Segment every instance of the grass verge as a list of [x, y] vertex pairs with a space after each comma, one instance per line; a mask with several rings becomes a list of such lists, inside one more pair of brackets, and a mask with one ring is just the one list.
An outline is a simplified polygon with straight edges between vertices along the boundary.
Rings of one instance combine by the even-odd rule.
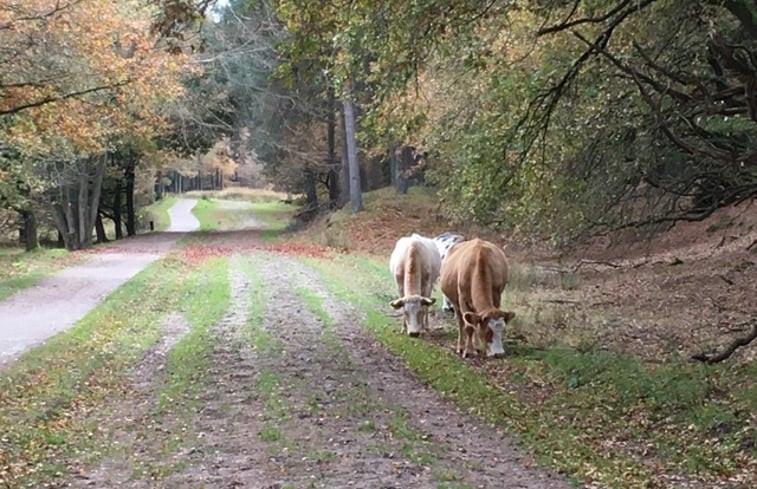
[[154, 221], [155, 231], [166, 231], [170, 226], [171, 222], [168, 210], [177, 202], [177, 197], [172, 195], [166, 195], [161, 199], [152, 204], [140, 209], [140, 222], [143, 223], [143, 227], [149, 229], [149, 221]]
[[64, 268], [83, 261], [88, 255], [81, 253], [70, 253], [64, 249], [50, 249], [40, 248], [34, 251], [26, 252], [19, 248], [0, 248], [0, 301], [21, 290], [32, 286], [43, 278]]
[[451, 351], [453, 333], [437, 341], [417, 341], [397, 333], [397, 327], [386, 317], [387, 303], [393, 296], [393, 284], [382, 264], [374, 259], [345, 255], [326, 261], [304, 259], [319, 272], [337, 297], [357, 305], [366, 314], [364, 328], [396, 354], [423, 380], [482, 420], [516, 434], [545, 463], [569, 474], [574, 480], [620, 488], [663, 487], [682, 481], [709, 484], [726, 482], [736, 487], [755, 487], [757, 470], [753, 413], [757, 412], [757, 388], [750, 379], [757, 378], [757, 365], [707, 366], [685, 364], [645, 365], [635, 358], [601, 351], [582, 352], [557, 346], [542, 350], [514, 344], [505, 361], [463, 361]]

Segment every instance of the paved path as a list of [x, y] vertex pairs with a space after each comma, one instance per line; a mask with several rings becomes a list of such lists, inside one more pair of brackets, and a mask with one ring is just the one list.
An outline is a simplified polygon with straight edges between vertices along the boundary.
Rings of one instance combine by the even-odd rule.
[[199, 229], [199, 222], [190, 211], [197, 201], [193, 199], [180, 199], [169, 211], [172, 223], [167, 233], [158, 233], [130, 238], [98, 248], [98, 253], [81, 265], [68, 268], [59, 273], [42, 280], [34, 286], [23, 290], [0, 302], [0, 366], [9, 363], [25, 351], [40, 344], [53, 335], [72, 326], [117, 288], [167, 252], [176, 243], [183, 233]]
[[199, 229], [200, 223], [191, 211], [198, 201], [195, 199], [179, 199], [168, 211], [171, 222], [168, 232], [190, 232]]

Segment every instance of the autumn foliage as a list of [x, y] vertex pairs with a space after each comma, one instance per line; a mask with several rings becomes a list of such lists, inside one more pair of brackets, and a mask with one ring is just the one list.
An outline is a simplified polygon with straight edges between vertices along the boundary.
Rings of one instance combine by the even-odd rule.
[[45, 153], [65, 148], [74, 153], [101, 153], [110, 141], [124, 134], [149, 137], [166, 125], [161, 103], [177, 97], [183, 92], [180, 77], [188, 62], [186, 55], [168, 53], [150, 31], [153, 9], [138, 1], [107, 2], [88, 0], [57, 2], [42, 0], [28, 0], [23, 2], [7, 1], [0, 2], [0, 43], [6, 54], [0, 57], [0, 114], [14, 115], [7, 133], [9, 142], [25, 153]]

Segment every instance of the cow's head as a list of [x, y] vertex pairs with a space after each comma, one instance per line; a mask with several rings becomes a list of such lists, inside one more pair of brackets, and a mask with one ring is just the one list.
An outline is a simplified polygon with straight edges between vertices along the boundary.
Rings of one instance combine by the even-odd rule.
[[403, 321], [405, 328], [410, 336], [415, 337], [419, 336], [422, 329], [428, 327], [428, 307], [435, 303], [435, 298], [429, 298], [418, 295], [413, 295], [401, 298], [391, 302], [391, 306], [396, 309], [403, 308]]
[[478, 314], [471, 312], [467, 312], [463, 314], [463, 319], [468, 326], [473, 328], [477, 336], [481, 343], [485, 348], [486, 357], [500, 357], [504, 356], [504, 351], [503, 340], [506, 324], [515, 317], [515, 313], [510, 311], [502, 311], [498, 309], [495, 309]]

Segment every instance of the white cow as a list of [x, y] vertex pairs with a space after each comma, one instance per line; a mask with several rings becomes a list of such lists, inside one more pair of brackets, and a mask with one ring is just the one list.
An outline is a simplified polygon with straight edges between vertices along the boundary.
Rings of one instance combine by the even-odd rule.
[[431, 295], [434, 284], [439, 276], [441, 265], [441, 258], [436, 245], [433, 240], [414, 233], [408, 237], [403, 237], [398, 240], [390, 258], [390, 271], [394, 275], [400, 298], [390, 303], [396, 309], [403, 308], [403, 331], [407, 331], [410, 336], [417, 337], [423, 329], [428, 327], [428, 307], [436, 301]]

